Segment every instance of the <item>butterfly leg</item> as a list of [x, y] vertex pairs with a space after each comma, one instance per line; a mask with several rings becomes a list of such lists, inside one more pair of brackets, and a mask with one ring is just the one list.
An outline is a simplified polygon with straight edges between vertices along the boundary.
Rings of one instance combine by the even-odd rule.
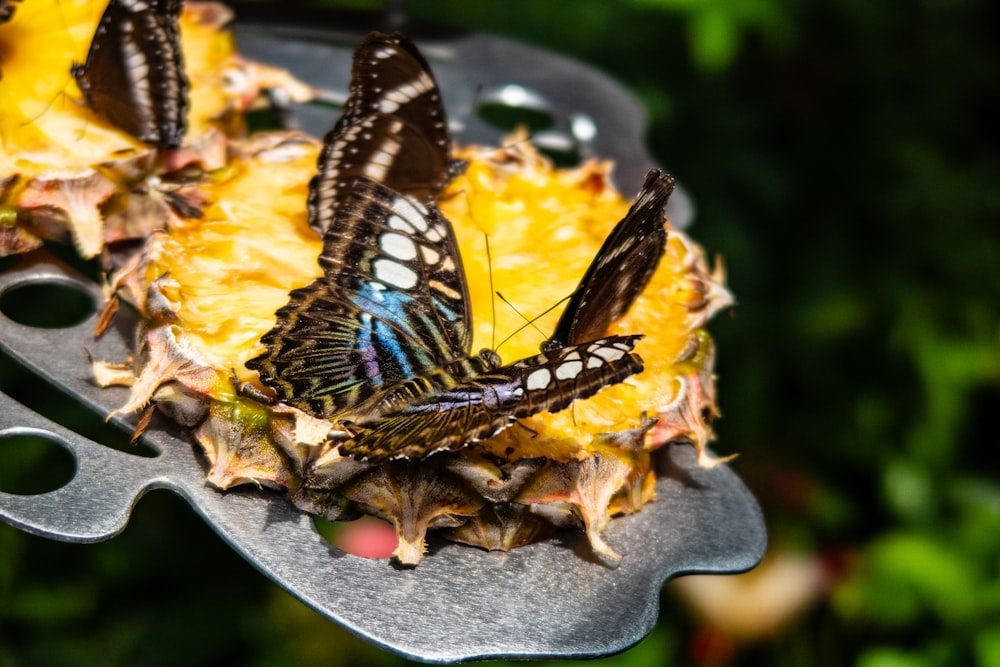
[[230, 376], [230, 382], [238, 396], [252, 400], [267, 406], [272, 406], [278, 403], [276, 396], [271, 395], [260, 389], [250, 382], [241, 381], [236, 374], [235, 369], [231, 369]]
[[523, 420], [515, 420], [515, 426], [523, 429], [529, 433], [532, 439], [536, 438], [539, 434], [539, 432], [526, 424]]

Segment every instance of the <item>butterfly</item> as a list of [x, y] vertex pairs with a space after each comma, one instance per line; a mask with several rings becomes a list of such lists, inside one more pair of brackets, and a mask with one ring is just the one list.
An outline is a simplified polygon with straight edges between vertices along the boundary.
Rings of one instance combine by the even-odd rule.
[[188, 81], [184, 72], [178, 25], [182, 0], [110, 0], [100, 20], [84, 64], [74, 63], [71, 72], [88, 107], [106, 120], [143, 142], [169, 148], [176, 148], [181, 144], [186, 128]]
[[404, 457], [419, 458], [441, 450], [456, 449], [496, 434], [519, 419], [546, 410], [554, 412], [642, 370], [642, 361], [632, 350], [640, 336], [613, 336], [585, 343], [568, 345], [504, 366], [492, 350], [471, 356], [471, 311], [458, 249], [450, 225], [437, 209], [370, 180], [359, 177], [324, 238], [323, 277], [291, 293], [289, 303], [277, 312], [277, 325], [261, 339], [268, 351], [246, 363], [285, 402], [320, 417], [336, 419], [351, 436], [340, 447], [346, 453], [373, 461]]
[[433, 204], [451, 179], [464, 169], [464, 161], [452, 159], [447, 119], [437, 84], [425, 59], [408, 38], [398, 33], [390, 35], [375, 32], [368, 35], [355, 50], [349, 96], [341, 116], [325, 138], [308, 199], [309, 222], [321, 235], [329, 227], [341, 202], [349, 195], [352, 182], [362, 176], [383, 184], [399, 193], [414, 196], [425, 205]]
[[[401, 192], [395, 186], [425, 183], [447, 183], [451, 173], [450, 143], [431, 140], [445, 127], [439, 94], [411, 93], [424, 88], [411, 82], [431, 76], [422, 59], [415, 59], [401, 36], [370, 36], [361, 53], [385, 53], [385, 58], [356, 58], [352, 95], [370, 100], [367, 105], [349, 102], [343, 118], [324, 141], [341, 143], [340, 154], [364, 155], [381, 169], [388, 161], [392, 174], [423, 173], [404, 169], [431, 144], [443, 147], [435, 176], [430, 179], [387, 178], [389, 184], [369, 178], [380, 171], [360, 162], [351, 162], [355, 176], [348, 186], [336, 165], [323, 164], [336, 153], [324, 148], [316, 178], [310, 183], [310, 203], [335, 179], [335, 209], [328, 217], [320, 263], [324, 275], [306, 287], [291, 291], [288, 303], [276, 313], [276, 325], [261, 338], [266, 352], [246, 363], [282, 401], [322, 418], [336, 419], [349, 436], [338, 445], [344, 453], [372, 461], [423, 457], [438, 451], [456, 449], [494, 435], [521, 418], [546, 410], [554, 412], [643, 370], [642, 359], [632, 351], [640, 336], [613, 336], [584, 341], [571, 325], [563, 339], [551, 342], [540, 354], [504, 366], [493, 350], [471, 355], [471, 308], [454, 231], [428, 195], [444, 185]], [[399, 72], [393, 53], [409, 67], [418, 62], [422, 69], [398, 88], [379, 85], [368, 91], [357, 80], [383, 81], [380, 67]], [[580, 298], [570, 319], [587, 322], [587, 333], [610, 323], [597, 300]], [[624, 270], [616, 246], [600, 254], [596, 264]], [[590, 283], [605, 279], [602, 271], [585, 280], [576, 294], [595, 292]], [[377, 123], [365, 125], [372, 115], [351, 113], [351, 109], [378, 107]], [[399, 143], [390, 159], [377, 147]], [[310, 217], [315, 224], [322, 209], [310, 206]], [[637, 214], [620, 222], [634, 228]], [[663, 229], [662, 209], [654, 215]], [[637, 274], [648, 277], [645, 265]], [[367, 129], [352, 130], [351, 122]]]

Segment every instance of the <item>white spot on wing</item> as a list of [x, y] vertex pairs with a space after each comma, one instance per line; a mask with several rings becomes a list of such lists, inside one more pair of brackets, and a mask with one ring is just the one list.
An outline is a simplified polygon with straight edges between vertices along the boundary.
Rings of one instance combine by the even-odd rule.
[[380, 112], [387, 114], [395, 113], [399, 108], [433, 88], [434, 82], [427, 72], [421, 72], [417, 79], [388, 91], [379, 102], [378, 107]]
[[372, 263], [375, 277], [383, 282], [404, 290], [411, 289], [416, 286], [418, 279], [417, 274], [407, 267], [394, 261], [380, 258], [376, 260]]
[[551, 379], [551, 374], [546, 368], [541, 368], [534, 371], [527, 377], [526, 384], [526, 388], [530, 391], [542, 390], [549, 386]]
[[461, 293], [455, 290], [443, 282], [435, 280], [431, 280], [428, 284], [430, 288], [448, 298], [455, 301], [460, 301], [462, 297]]
[[443, 228], [439, 225], [435, 225], [430, 227], [426, 230], [425, 235], [427, 239], [433, 242], [440, 242], [445, 237], [445, 233]]
[[625, 353], [626, 352], [616, 347], [595, 346], [591, 347], [591, 352], [609, 362], [614, 362], [619, 360], [624, 357]]
[[380, 237], [379, 242], [381, 249], [387, 254], [397, 259], [404, 261], [408, 261], [417, 257], [417, 249], [412, 240], [400, 234], [392, 233], [385, 233]]
[[[136, 41], [132, 23], [126, 20], [122, 25], [123, 36], [122, 41], [123, 54], [126, 70], [130, 85], [129, 91], [135, 103], [134, 107], [141, 117], [142, 125], [147, 126], [153, 125], [152, 110], [153, 103], [150, 89], [149, 72], [149, 63]], [[156, 127], [154, 131], [159, 131]]]
[[432, 266], [437, 264], [441, 258], [441, 254], [432, 247], [424, 245], [420, 245], [420, 250], [425, 263]]
[[370, 157], [364, 168], [364, 175], [377, 182], [384, 182], [388, 171], [394, 163], [396, 156], [401, 149], [402, 144], [394, 139], [387, 138]]
[[575, 378], [583, 369], [583, 365], [582, 361], [568, 361], [570, 362], [565, 362], [558, 366], [555, 372], [556, 377], [561, 380], [566, 380]]
[[424, 232], [428, 229], [428, 222], [424, 216], [416, 206], [414, 202], [408, 198], [402, 197], [397, 197], [392, 204], [392, 210], [399, 216], [406, 220], [414, 228]]
[[390, 215], [386, 220], [386, 224], [389, 228], [406, 232], [412, 234], [416, 232], [415, 228], [408, 222], [399, 216], [397, 215]]

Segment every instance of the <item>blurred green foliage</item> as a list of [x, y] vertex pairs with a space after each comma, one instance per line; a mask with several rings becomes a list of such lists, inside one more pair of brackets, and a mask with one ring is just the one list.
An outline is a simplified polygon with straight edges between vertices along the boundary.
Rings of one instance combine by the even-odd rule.
[[[692, 234], [712, 252], [724, 255], [739, 307], [712, 327], [719, 343], [720, 398], [725, 417], [718, 424], [718, 452], [740, 451], [736, 467], [764, 505], [775, 548], [795, 549], [839, 565], [833, 591], [776, 636], [733, 644], [731, 652], [707, 655], [694, 649], [701, 625], [667, 593], [660, 625], [641, 645], [603, 664], [858, 665], [862, 667], [1000, 666], [1000, 483], [994, 461], [1000, 440], [1000, 152], [1000, 6], [983, 0], [924, 0], [910, 3], [671, 0], [482, 3], [418, 0], [405, 4], [412, 20], [511, 35], [592, 62], [636, 91], [651, 113], [649, 143], [658, 161], [680, 178], [700, 209]], [[272, 586], [226, 547], [174, 498], [157, 493], [141, 502], [127, 532], [109, 543], [85, 547], [49, 543], [0, 525], [0, 665], [175, 664], [332, 665], [366, 661], [389, 665], [404, 661], [365, 646]]]

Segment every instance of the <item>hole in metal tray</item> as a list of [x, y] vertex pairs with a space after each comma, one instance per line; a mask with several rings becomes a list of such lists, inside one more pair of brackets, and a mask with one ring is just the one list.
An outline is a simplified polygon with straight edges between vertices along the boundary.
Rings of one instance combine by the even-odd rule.
[[36, 495], [56, 490], [64, 486], [73, 478], [76, 468], [74, 457], [55, 436], [44, 436], [40, 434], [8, 432], [0, 434], [0, 492], [21, 495]]
[[555, 131], [534, 133], [530, 139], [537, 149], [551, 160], [555, 166], [564, 168], [580, 166], [582, 160], [582, 155], [579, 144], [570, 136], [564, 133]]
[[484, 92], [479, 102], [476, 112], [480, 119], [494, 127], [508, 132], [520, 127], [524, 127], [531, 131], [551, 129], [555, 124], [555, 116], [543, 97], [531, 90], [521, 86], [510, 84], [494, 90]]
[[92, 297], [78, 287], [72, 284], [50, 281], [30, 282], [13, 286], [0, 294], [0, 312], [19, 324], [38, 328], [55, 329], [72, 327], [83, 322], [95, 312], [96, 306]]

